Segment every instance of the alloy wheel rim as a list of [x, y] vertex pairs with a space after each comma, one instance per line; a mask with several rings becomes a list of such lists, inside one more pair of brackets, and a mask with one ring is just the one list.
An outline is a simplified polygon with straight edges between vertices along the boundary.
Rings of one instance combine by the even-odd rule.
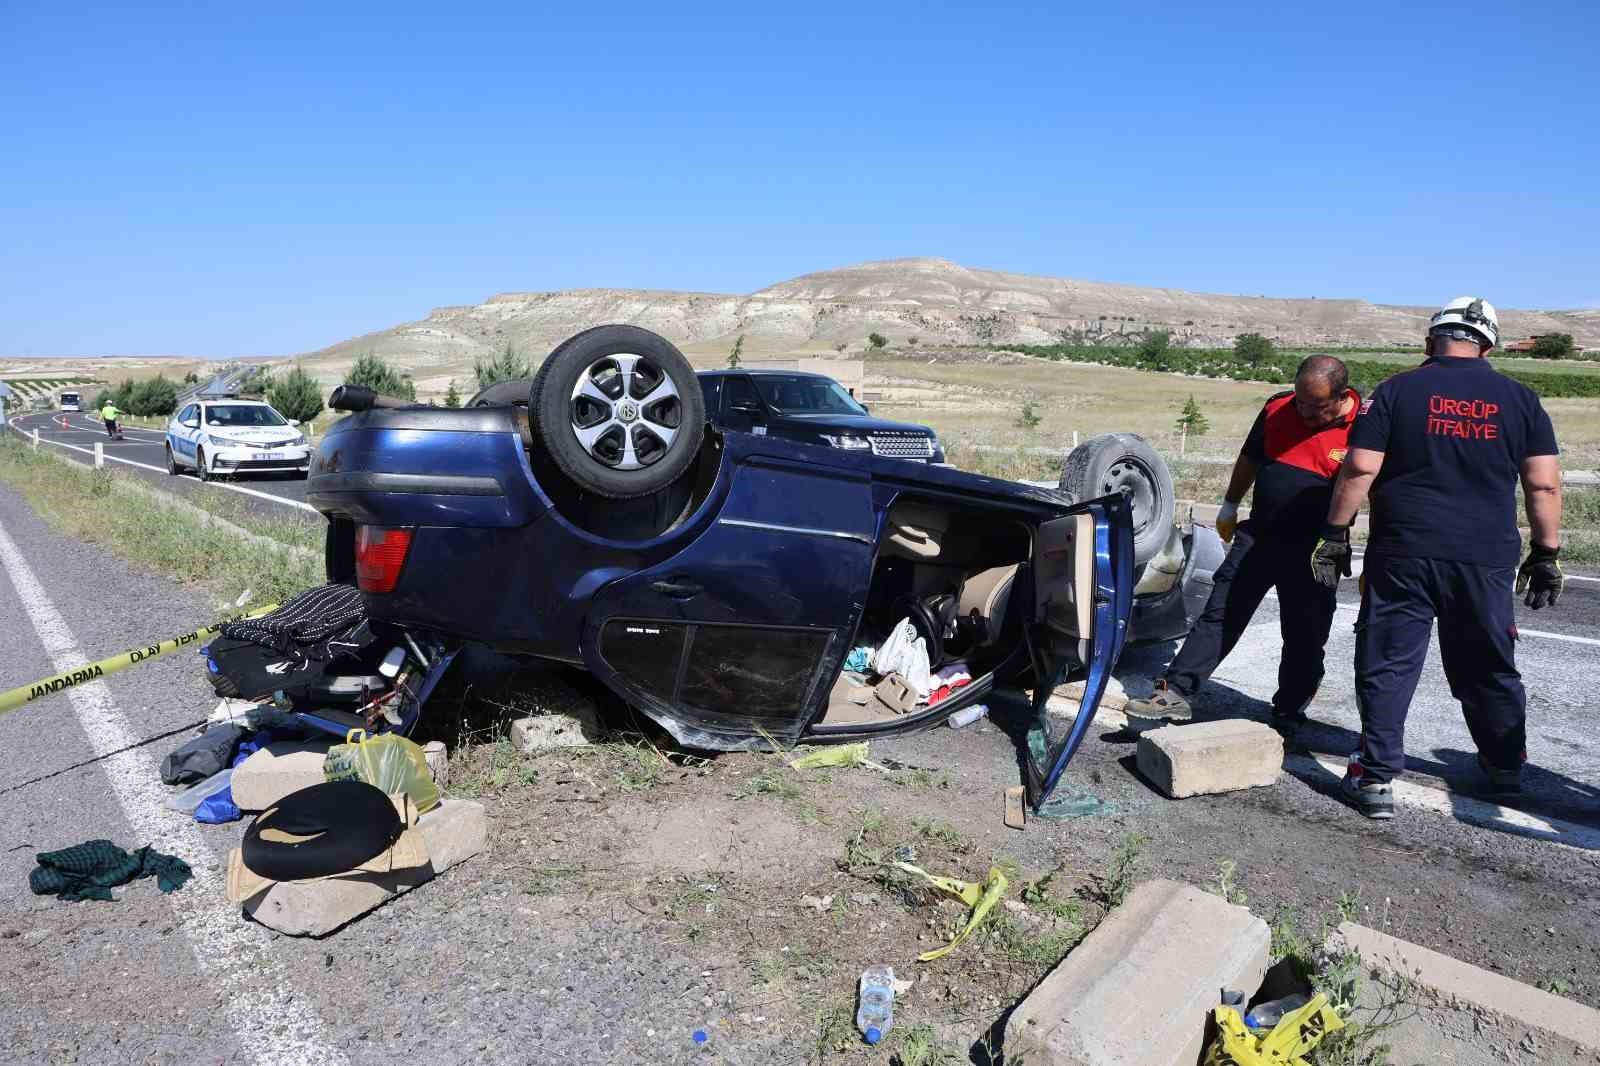
[[569, 419], [573, 434], [584, 451], [599, 464], [615, 470], [638, 470], [652, 465], [666, 455], [680, 429], [683, 415], [683, 400], [669, 375], [647, 357], [627, 352], [598, 357], [577, 377], [569, 401]]

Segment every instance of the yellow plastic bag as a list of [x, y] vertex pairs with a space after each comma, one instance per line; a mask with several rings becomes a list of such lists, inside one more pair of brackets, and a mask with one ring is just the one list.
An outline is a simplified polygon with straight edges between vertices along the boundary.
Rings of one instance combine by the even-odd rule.
[[1305, 1054], [1314, 1049], [1327, 1033], [1344, 1027], [1344, 1023], [1328, 1005], [1325, 994], [1318, 994], [1303, 1006], [1285, 1015], [1269, 1033], [1258, 1037], [1247, 1028], [1239, 1011], [1232, 1006], [1218, 1006], [1214, 1012], [1218, 1033], [1204, 1060], [1204, 1066], [1306, 1066]]
[[1001, 899], [1008, 884], [1007, 878], [1000, 869], [992, 867], [984, 883], [980, 885], [948, 877], [933, 875], [914, 865], [897, 861], [894, 866], [903, 871], [923, 878], [936, 888], [964, 902], [971, 910], [966, 924], [948, 944], [919, 956], [919, 962], [933, 961], [949, 953], [959, 946], [987, 916]]
[[420, 815], [439, 805], [439, 792], [428, 769], [423, 749], [408, 738], [390, 733], [369, 737], [364, 730], [353, 729], [347, 734], [346, 743], [331, 747], [324, 761], [325, 780], [361, 780], [389, 794], [405, 793], [410, 797]]

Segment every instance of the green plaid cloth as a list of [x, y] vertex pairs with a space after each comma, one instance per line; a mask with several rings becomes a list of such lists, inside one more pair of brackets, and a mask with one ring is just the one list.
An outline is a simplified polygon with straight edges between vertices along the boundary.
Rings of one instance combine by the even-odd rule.
[[74, 901], [87, 899], [114, 900], [110, 888], [141, 877], [156, 876], [161, 892], [168, 893], [177, 890], [193, 876], [190, 866], [179, 858], [154, 851], [148, 845], [130, 854], [106, 839], [90, 841], [60, 850], [36, 855], [37, 866], [29, 876], [30, 889], [37, 895], [59, 895], [63, 900]]

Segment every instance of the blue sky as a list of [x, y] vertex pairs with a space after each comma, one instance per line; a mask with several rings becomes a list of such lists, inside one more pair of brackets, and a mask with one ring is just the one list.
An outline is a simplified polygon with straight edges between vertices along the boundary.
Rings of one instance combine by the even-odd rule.
[[279, 354], [307, 350], [503, 291], [605, 286], [745, 292], [809, 271], [878, 258], [933, 254], [978, 267], [1207, 291], [1431, 304], [1471, 291], [1508, 307], [1600, 305], [1600, 70], [1592, 60], [1600, 16], [1595, 3], [1312, 5], [1270, 13], [1261, 5], [867, 5], [473, 4], [52, 4], [3, 0], [0, 24], [0, 354]]

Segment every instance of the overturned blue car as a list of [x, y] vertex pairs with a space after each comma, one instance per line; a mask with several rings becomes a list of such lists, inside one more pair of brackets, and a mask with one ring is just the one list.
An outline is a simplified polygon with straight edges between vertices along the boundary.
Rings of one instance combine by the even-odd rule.
[[[332, 426], [312, 459], [306, 499], [328, 518], [328, 579], [359, 584], [373, 625], [405, 635], [422, 657], [438, 663], [466, 643], [583, 668], [689, 748], [733, 750], [864, 739], [932, 727], [1004, 686], [1030, 691], [1036, 737], [1025, 760], [1029, 800], [1037, 806], [1048, 796], [1080, 742], [1126, 641], [1176, 639], [1203, 603], [1222, 553], [1213, 531], [1173, 526], [1171, 480], [1157, 455], [1134, 437], [1097, 438], [1067, 458], [1079, 488], [1063, 492], [850, 450], [717, 429], [708, 422], [702, 389], [686, 359], [665, 338], [636, 327], [610, 324], [580, 333], [555, 348], [531, 381], [496, 384], [459, 410], [404, 403], [346, 385], [332, 403], [350, 414]], [[883, 699], [860, 661], [898, 630], [912, 637], [932, 676], [959, 680], [924, 698]], [[1058, 683], [1085, 681], [1082, 712], [1065, 724], [1046, 715], [1045, 702]]]

